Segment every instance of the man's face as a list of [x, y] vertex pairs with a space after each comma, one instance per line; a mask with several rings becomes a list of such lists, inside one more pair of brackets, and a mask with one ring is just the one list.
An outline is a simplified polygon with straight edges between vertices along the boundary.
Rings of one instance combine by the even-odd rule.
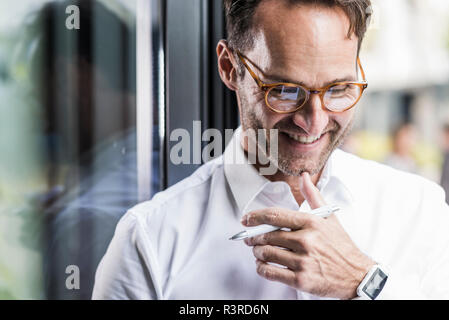
[[[260, 79], [265, 83], [286, 82], [302, 84], [309, 88], [321, 88], [338, 80], [357, 81], [356, 63], [358, 40], [355, 34], [348, 40], [349, 21], [342, 9], [318, 7], [312, 5], [290, 6], [283, 1], [275, 0], [265, 0], [257, 8], [254, 21], [256, 33], [253, 49], [243, 53], [250, 61]], [[245, 74], [238, 84], [237, 95], [239, 102], [243, 129], [278, 129], [279, 137], [277, 165], [281, 172], [288, 175], [300, 175], [304, 170], [313, 175], [319, 173], [333, 150], [339, 146], [349, 131], [354, 117], [354, 108], [342, 113], [333, 113], [322, 108], [321, 101], [317, 94], [311, 94], [308, 102], [297, 112], [289, 114], [277, 114], [265, 106], [265, 95], [245, 69]], [[321, 137], [314, 142], [307, 144], [298, 141], [298, 137]]]

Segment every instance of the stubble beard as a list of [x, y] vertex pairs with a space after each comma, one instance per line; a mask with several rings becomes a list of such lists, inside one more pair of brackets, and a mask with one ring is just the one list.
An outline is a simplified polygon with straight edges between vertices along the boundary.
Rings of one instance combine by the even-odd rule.
[[[352, 130], [354, 120], [354, 116], [344, 130], [336, 122], [335, 124], [337, 127], [328, 133], [329, 142], [321, 152], [317, 159], [310, 159], [307, 155], [286, 153], [284, 149], [278, 145], [279, 148], [274, 156], [268, 152], [272, 149], [270, 146], [271, 141], [270, 136], [270, 130], [266, 130], [263, 126], [262, 122], [253, 109], [254, 108], [248, 108], [248, 105], [242, 105], [242, 126], [245, 131], [249, 129], [255, 130], [256, 133], [260, 129], [265, 129], [266, 141], [266, 146], [262, 146], [259, 141], [255, 142], [258, 146], [258, 150], [264, 154], [274, 166], [285, 175], [292, 176], [298, 176], [307, 171], [311, 175], [315, 175], [320, 172], [328, 160], [333, 151], [341, 145]], [[285, 127], [277, 127], [277, 123], [273, 129], [278, 129], [278, 135], [281, 129], [285, 129]]]

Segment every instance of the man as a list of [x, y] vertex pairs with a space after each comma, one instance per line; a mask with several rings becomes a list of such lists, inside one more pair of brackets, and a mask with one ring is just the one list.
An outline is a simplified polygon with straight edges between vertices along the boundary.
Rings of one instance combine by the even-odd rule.
[[[220, 41], [217, 47], [219, 73], [224, 83], [237, 94], [242, 125], [222, 156], [204, 165], [190, 177], [130, 210], [119, 224], [110, 246], [97, 271], [93, 299], [260, 299], [449, 298], [449, 237], [446, 231], [449, 224], [449, 211], [444, 201], [444, 193], [437, 185], [422, 178], [353, 156], [336, 149], [350, 130], [356, 106], [366, 85], [358, 54], [368, 21], [369, 0], [281, 0], [225, 0], [228, 41]], [[278, 157], [266, 153], [278, 171], [273, 175], [261, 176], [261, 164], [250, 165], [247, 160], [250, 140], [245, 133], [252, 129], [278, 129]], [[268, 224], [292, 230], [279, 230], [245, 240], [245, 244], [227, 239], [245, 227]], [[326, 219], [308, 214], [310, 210], [327, 204], [340, 207], [340, 211]]]

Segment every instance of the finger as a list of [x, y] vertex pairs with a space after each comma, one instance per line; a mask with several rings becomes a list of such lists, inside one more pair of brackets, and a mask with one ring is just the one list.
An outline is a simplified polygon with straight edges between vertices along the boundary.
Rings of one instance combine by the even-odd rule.
[[263, 246], [255, 246], [253, 249], [253, 253], [256, 258], [264, 262], [269, 262], [278, 264], [286, 267], [292, 270], [297, 271], [301, 269], [300, 261], [300, 257], [298, 254], [291, 251], [282, 249], [268, 245]]
[[273, 281], [277, 281], [293, 287], [295, 283], [295, 274], [293, 271], [286, 268], [277, 267], [264, 262], [259, 260], [256, 260], [257, 269], [257, 273], [262, 277], [268, 280]]
[[281, 208], [271, 207], [273, 208], [266, 208], [250, 212], [243, 216], [241, 222], [245, 226], [256, 226], [262, 224], [267, 224], [284, 228], [289, 228], [293, 230], [297, 230], [303, 228], [309, 223], [311, 219], [311, 215], [308, 214]]
[[245, 244], [249, 246], [264, 245], [269, 245], [281, 247], [286, 248], [294, 251], [297, 246], [291, 236], [291, 232], [279, 230], [279, 231], [270, 232], [268, 233], [249, 238], [244, 240]]
[[311, 208], [312, 209], [320, 208], [321, 207], [326, 205], [324, 199], [320, 193], [319, 189], [315, 186], [311, 180], [310, 176], [308, 172], [301, 173], [301, 177], [299, 185], [300, 191], [303, 196], [306, 200]]

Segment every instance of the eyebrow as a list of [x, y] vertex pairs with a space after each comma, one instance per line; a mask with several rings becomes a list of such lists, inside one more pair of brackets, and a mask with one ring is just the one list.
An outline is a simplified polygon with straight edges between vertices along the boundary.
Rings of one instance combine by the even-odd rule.
[[[307, 88], [309, 87], [303, 82], [299, 81], [299, 82], [292, 80], [275, 76], [266, 76], [264, 72], [256, 65], [250, 60], [246, 57], [240, 54], [247, 64], [248, 63], [249, 62], [267, 80], [263, 81], [261, 76], [256, 74], [259, 80], [268, 85], [278, 83], [289, 83], [299, 85]], [[357, 63], [356, 72], [356, 76], [351, 75], [347, 75], [343, 77], [335, 79], [326, 83], [319, 88], [324, 88], [335, 83], [342, 82], [354, 82], [358, 81], [359, 72], [360, 72], [359, 66]], [[308, 88], [310, 89], [320, 89], [318, 88]], [[250, 68], [248, 65], [245, 68]]]
[[[289, 83], [299, 85], [304, 87], [308, 87], [305, 83], [300, 81], [296, 81], [289, 79], [284, 78], [284, 79], [277, 77], [265, 77], [267, 78], [269, 82], [264, 81], [264, 83], [270, 84], [277, 83]], [[334, 79], [334, 80], [327, 82], [322, 86], [320, 87], [322, 88], [326, 87], [334, 83], [341, 82], [353, 82], [358, 80], [353, 78], [355, 77], [349, 75], [344, 77]], [[273, 79], [275, 80], [270, 80]]]

